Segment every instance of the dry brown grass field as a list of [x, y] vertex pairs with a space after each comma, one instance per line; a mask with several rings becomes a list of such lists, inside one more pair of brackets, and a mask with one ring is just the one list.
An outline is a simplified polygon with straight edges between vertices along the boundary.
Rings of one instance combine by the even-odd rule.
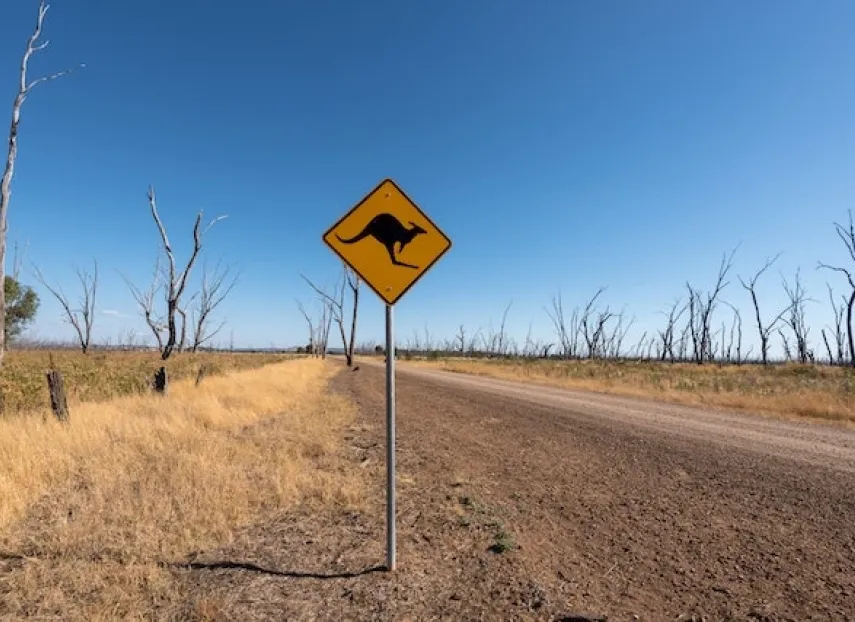
[[[0, 371], [0, 393], [3, 403], [2, 414], [14, 414], [46, 408], [50, 404], [45, 376], [50, 366], [51, 358], [62, 373], [70, 402], [83, 402], [102, 401], [125, 395], [145, 393], [148, 389], [154, 372], [163, 364], [157, 352], [97, 351], [85, 355], [75, 350], [14, 350], [7, 353]], [[289, 355], [257, 353], [182, 353], [174, 356], [166, 362], [170, 381], [194, 376], [203, 364], [209, 374], [217, 374], [229, 371], [255, 368], [293, 358]]]
[[502, 379], [523, 381], [611, 394], [652, 399], [690, 405], [701, 405], [769, 415], [829, 421], [850, 425], [855, 423], [855, 371], [849, 368], [814, 365], [781, 364], [765, 367], [758, 365], [730, 365], [678, 363], [656, 363], [624, 361], [575, 361], [437, 358], [433, 359], [414, 359], [402, 363]]
[[[197, 385], [189, 378], [172, 383], [168, 395], [132, 394], [100, 402], [76, 402], [69, 426], [41, 417], [7, 417], [0, 420], [0, 617], [76, 620], [140, 619], [156, 611], [171, 618], [203, 618], [211, 603], [188, 603], [183, 589], [164, 563], [183, 560], [194, 551], [227, 543], [236, 527], [259, 520], [260, 515], [296, 504], [356, 507], [361, 484], [354, 475], [317, 467], [318, 461], [337, 449], [341, 428], [355, 415], [351, 404], [326, 392], [327, 379], [339, 368], [308, 357], [246, 370], [264, 359], [216, 354], [206, 360], [231, 370]], [[104, 370], [93, 362], [123, 360], [110, 366], [116, 383], [79, 391], [77, 395], [103, 396], [123, 392], [133, 369], [148, 371], [152, 362], [142, 355], [60, 359], [70, 381]], [[192, 371], [199, 358], [179, 356], [171, 366]], [[10, 370], [21, 370], [23, 357], [10, 356]]]

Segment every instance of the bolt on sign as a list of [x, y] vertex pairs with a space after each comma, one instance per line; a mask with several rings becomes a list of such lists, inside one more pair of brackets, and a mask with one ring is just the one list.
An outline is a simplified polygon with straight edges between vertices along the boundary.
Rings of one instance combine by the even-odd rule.
[[323, 234], [323, 240], [388, 305], [393, 305], [451, 248], [451, 241], [405, 193], [393, 180], [385, 179], [356, 205]]

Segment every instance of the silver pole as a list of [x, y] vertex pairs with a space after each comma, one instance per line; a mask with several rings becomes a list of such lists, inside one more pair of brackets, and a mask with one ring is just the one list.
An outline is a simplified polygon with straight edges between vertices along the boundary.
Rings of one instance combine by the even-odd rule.
[[395, 357], [393, 311], [393, 306], [387, 304], [386, 309], [386, 414], [387, 508], [386, 518], [387, 524], [387, 570], [392, 571], [396, 570], [396, 536], [395, 525], [396, 509], [395, 486]]

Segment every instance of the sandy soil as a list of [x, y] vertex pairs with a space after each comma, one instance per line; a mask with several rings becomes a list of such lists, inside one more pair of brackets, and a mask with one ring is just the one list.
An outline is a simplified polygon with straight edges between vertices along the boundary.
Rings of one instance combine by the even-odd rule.
[[348, 432], [348, 449], [331, 468], [359, 469], [367, 478], [366, 510], [317, 516], [299, 511], [272, 517], [245, 531], [227, 548], [199, 553], [190, 568], [179, 569], [195, 598], [209, 601], [211, 619], [581, 620], [607, 614], [609, 620], [846, 620], [855, 616], [855, 434], [845, 430], [553, 389], [400, 366], [398, 378], [399, 571], [390, 574], [377, 567], [384, 561], [384, 381], [381, 367], [363, 363], [358, 371], [340, 373], [332, 388], [353, 398], [361, 408], [360, 422]]

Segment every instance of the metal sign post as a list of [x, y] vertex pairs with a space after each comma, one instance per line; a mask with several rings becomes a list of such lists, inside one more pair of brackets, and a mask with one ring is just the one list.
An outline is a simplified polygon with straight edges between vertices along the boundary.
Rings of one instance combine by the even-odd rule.
[[387, 547], [386, 562], [387, 570], [392, 571], [396, 570], [396, 537], [395, 454], [395, 360], [396, 355], [394, 341], [394, 309], [392, 305], [386, 305], [386, 451], [387, 473], [387, 510], [386, 514], [387, 532]]
[[385, 179], [322, 235], [323, 242], [348, 266], [386, 303], [386, 370], [387, 550], [387, 570], [392, 571], [396, 569], [395, 429], [395, 355], [393, 313], [395, 303], [451, 248], [451, 241], [392, 179]]

